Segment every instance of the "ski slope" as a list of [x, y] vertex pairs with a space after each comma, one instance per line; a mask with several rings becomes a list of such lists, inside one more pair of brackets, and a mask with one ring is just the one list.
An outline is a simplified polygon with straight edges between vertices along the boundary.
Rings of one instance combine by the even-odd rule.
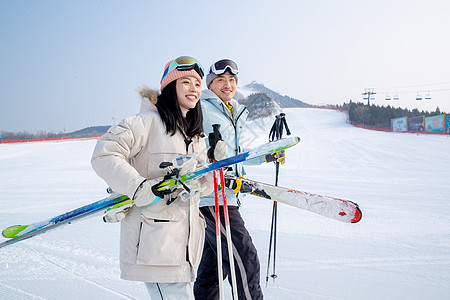
[[[450, 136], [424, 135], [378, 132], [355, 128], [345, 123], [345, 114], [336, 111], [313, 109], [287, 109], [286, 118], [293, 135], [300, 136], [303, 140], [296, 146], [287, 150], [287, 163], [281, 167], [279, 185], [305, 191], [348, 199], [358, 203], [363, 213], [363, 219], [357, 224], [348, 224], [280, 204], [278, 208], [277, 280], [265, 283], [272, 205], [270, 201], [252, 196], [245, 198], [241, 211], [258, 250], [261, 262], [261, 281], [265, 299], [444, 299], [450, 297], [450, 161], [449, 156]], [[121, 280], [118, 261], [119, 240], [119, 224], [106, 224], [97, 216], [4, 248], [0, 249], [0, 299], [149, 299], [143, 283]], [[43, 220], [105, 197], [106, 184], [90, 168], [90, 158], [95, 144], [95, 140], [19, 144], [0, 144], [0, 228]], [[248, 145], [255, 145], [266, 142], [273, 119], [253, 123], [248, 133]], [[260, 181], [274, 183], [274, 164], [247, 167], [247, 177]], [[231, 299], [230, 290], [226, 289], [227, 298]]]

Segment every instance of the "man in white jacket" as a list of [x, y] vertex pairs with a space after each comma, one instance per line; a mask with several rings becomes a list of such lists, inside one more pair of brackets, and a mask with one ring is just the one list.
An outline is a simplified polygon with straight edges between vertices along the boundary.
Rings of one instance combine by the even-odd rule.
[[[211, 65], [206, 81], [208, 89], [202, 92], [201, 102], [204, 119], [203, 125], [206, 136], [213, 131], [212, 124], [219, 124], [221, 136], [226, 143], [228, 155], [235, 155], [243, 151], [241, 148], [243, 143], [242, 138], [248, 113], [247, 107], [238, 103], [234, 98], [238, 80], [238, 66], [232, 59], [222, 59]], [[260, 265], [258, 255], [249, 233], [245, 227], [244, 222], [239, 212], [239, 207], [241, 203], [242, 195], [233, 193], [234, 192], [227, 188], [227, 198], [236, 274], [239, 299], [262, 299], [263, 297], [260, 285]], [[207, 224], [203, 254], [197, 273], [197, 277], [194, 286], [194, 294], [197, 299], [219, 299], [219, 288], [217, 264], [214, 201], [214, 194], [202, 198], [200, 204], [200, 210], [204, 216]], [[226, 249], [225, 234], [222, 231], [222, 249], [224, 278], [228, 276], [231, 285], [231, 278], [228, 253]], [[227, 170], [235, 176], [244, 176], [245, 172], [242, 163], [238, 163]], [[250, 164], [259, 164], [265, 161], [274, 161], [275, 155], [268, 156], [248, 162]], [[223, 207], [220, 207], [222, 228], [225, 228], [223, 217]], [[223, 205], [221, 199], [219, 205]]]

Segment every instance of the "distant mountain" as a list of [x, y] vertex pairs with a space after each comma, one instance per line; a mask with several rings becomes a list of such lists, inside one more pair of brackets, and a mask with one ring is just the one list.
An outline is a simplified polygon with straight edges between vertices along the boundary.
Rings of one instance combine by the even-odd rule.
[[284, 95], [282, 95], [266, 87], [262, 84], [258, 83], [254, 81], [249, 84], [246, 85], [242, 88], [248, 93], [249, 91], [253, 91], [256, 93], [263, 93], [265, 94], [278, 104], [281, 108], [288, 108], [295, 107], [308, 106], [308, 104], [304, 102], [294, 98]]
[[250, 112], [249, 119], [252, 120], [272, 115], [279, 114], [282, 110], [282, 108], [286, 108], [308, 106], [306, 103], [288, 96], [284, 96], [266, 87], [262, 84], [257, 83], [253, 81], [243, 87], [238, 89], [234, 98], [240, 103], [244, 104]]
[[111, 126], [92, 126], [80, 130], [69, 133], [66, 133], [65, 136], [70, 137], [87, 137], [100, 136], [104, 134]]
[[256, 93], [250, 95], [244, 99], [239, 100], [239, 104], [240, 103], [246, 106], [249, 112], [248, 119], [253, 120], [270, 116], [276, 115], [282, 112], [281, 107], [274, 101], [270, 97], [263, 93]]

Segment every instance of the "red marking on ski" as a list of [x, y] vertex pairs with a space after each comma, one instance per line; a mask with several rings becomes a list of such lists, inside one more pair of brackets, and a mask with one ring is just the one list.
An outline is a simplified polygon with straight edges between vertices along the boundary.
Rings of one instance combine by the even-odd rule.
[[360, 221], [362, 217], [362, 213], [360, 209], [358, 208], [360, 207], [356, 207], [355, 215], [353, 219], [352, 218], [351, 223], [356, 223]]

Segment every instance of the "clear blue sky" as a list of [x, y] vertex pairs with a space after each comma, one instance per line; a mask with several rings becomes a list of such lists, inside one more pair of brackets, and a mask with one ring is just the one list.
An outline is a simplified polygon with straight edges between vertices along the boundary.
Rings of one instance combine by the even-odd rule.
[[[164, 65], [169, 60], [181, 55], [193, 55], [207, 68], [215, 60], [225, 57], [235, 58], [240, 67], [239, 87], [254, 80], [276, 91], [312, 104], [330, 103], [339, 105], [348, 100], [361, 101], [364, 88], [374, 88], [377, 93], [374, 104], [387, 105], [386, 96], [400, 95], [396, 106], [435, 111], [436, 106], [450, 113], [450, 0], [410, 1], [244, 1], [105, 1], [83, 0], [77, 1], [0, 1], [0, 131], [39, 131], [68, 132], [91, 126], [112, 124], [114, 115], [117, 121], [139, 111], [140, 101], [135, 91], [143, 85], [158, 88]], [[415, 101], [417, 94], [424, 96], [430, 91], [432, 100]]]

